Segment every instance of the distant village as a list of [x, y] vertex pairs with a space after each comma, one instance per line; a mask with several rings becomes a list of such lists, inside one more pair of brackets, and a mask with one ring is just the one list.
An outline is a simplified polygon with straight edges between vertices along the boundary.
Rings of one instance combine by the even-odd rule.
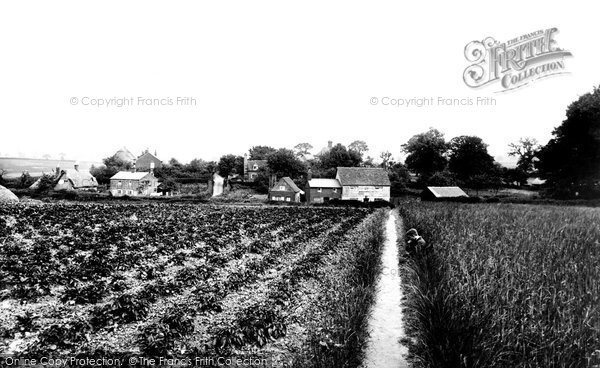
[[462, 136], [462, 141], [452, 140], [454, 156], [448, 155], [450, 145], [436, 129], [414, 136], [402, 148], [408, 155], [405, 163], [395, 162], [390, 152], [382, 152], [376, 160], [368, 154], [367, 142], [357, 140], [347, 146], [330, 141], [313, 155], [313, 146], [308, 143], [300, 143], [292, 149], [255, 146], [242, 156], [230, 154], [222, 156], [218, 162], [195, 159], [185, 165], [173, 158], [166, 162], [161, 159], [156, 150], [147, 149], [136, 156], [124, 146], [101, 163], [85, 163], [69, 160], [0, 158], [0, 185], [36, 193], [51, 191], [64, 192], [96, 193], [111, 197], [163, 197], [196, 196], [207, 198], [224, 198], [253, 199], [265, 201], [309, 204], [347, 201], [370, 202], [386, 202], [408, 192], [419, 193], [423, 199], [468, 198], [469, 194], [463, 188], [498, 191], [501, 187], [534, 188], [543, 186], [544, 181], [536, 177], [532, 163], [525, 162], [525, 158], [535, 142], [523, 140], [515, 148], [515, 154], [522, 152], [519, 158], [521, 166], [516, 168], [501, 167], [487, 152], [487, 146], [477, 137]]

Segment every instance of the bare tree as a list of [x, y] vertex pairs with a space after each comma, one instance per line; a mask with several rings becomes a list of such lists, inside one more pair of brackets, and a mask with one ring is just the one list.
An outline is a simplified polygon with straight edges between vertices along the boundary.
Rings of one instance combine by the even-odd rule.
[[301, 143], [297, 144], [294, 148], [294, 150], [298, 156], [304, 156], [308, 155], [313, 148], [313, 146], [309, 143], [308, 143], [304, 142], [306, 143]]
[[354, 140], [348, 147], [348, 149], [357, 152], [362, 156], [364, 153], [368, 151], [368, 146], [365, 141], [359, 140]]

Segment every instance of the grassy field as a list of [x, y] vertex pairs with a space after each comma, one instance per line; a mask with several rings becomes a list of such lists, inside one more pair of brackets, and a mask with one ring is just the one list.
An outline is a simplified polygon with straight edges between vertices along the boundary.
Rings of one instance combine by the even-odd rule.
[[461, 204], [408, 201], [399, 207], [407, 229], [414, 227], [435, 247], [435, 253], [402, 264], [407, 293], [407, 320], [411, 358], [417, 367], [592, 367], [600, 363], [600, 244], [600, 210], [592, 208], [495, 204]]
[[20, 204], [0, 207], [0, 353], [32, 358], [53, 355], [128, 359], [134, 357], [262, 356], [272, 360], [274, 366], [345, 366], [357, 364], [364, 335], [364, 323], [371, 300], [383, 236], [384, 210], [337, 208], [218, 206], [178, 204], [118, 204], [57, 203], [33, 205]]

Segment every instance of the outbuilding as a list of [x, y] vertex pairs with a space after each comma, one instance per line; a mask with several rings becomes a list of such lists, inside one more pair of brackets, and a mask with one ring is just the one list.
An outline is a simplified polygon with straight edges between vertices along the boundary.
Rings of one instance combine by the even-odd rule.
[[461, 188], [456, 186], [436, 187], [430, 186], [423, 190], [421, 194], [421, 199], [433, 201], [438, 200], [446, 200], [460, 198], [467, 198], [469, 197]]
[[327, 202], [331, 200], [341, 199], [342, 195], [342, 187], [340, 183], [337, 179], [316, 178], [308, 180], [306, 188], [306, 201], [309, 203], [320, 203]]
[[274, 185], [269, 192], [269, 200], [273, 201], [296, 202], [300, 202], [300, 196], [304, 193], [293, 181], [290, 177], [284, 177], [277, 181]]

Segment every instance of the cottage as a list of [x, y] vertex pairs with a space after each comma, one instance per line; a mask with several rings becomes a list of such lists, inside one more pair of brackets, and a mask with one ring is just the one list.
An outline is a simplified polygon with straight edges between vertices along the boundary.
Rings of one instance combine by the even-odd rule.
[[110, 193], [114, 196], [145, 196], [158, 195], [157, 190], [159, 183], [157, 179], [152, 172], [135, 172], [121, 171], [114, 175], [110, 180]]
[[76, 162], [73, 169], [61, 169], [60, 167], [56, 167], [54, 174], [44, 174], [33, 183], [29, 188], [35, 190], [39, 189], [44, 179], [51, 181], [53, 186], [53, 189], [57, 191], [70, 190], [97, 190], [98, 183], [95, 177], [87, 170], [80, 169], [80, 165]]
[[342, 195], [342, 187], [340, 183], [337, 179], [309, 179], [306, 188], [306, 201], [309, 203], [321, 203], [336, 199], [341, 199]]
[[163, 164], [161, 160], [156, 156], [156, 151], [154, 155], [147, 150], [143, 154], [138, 157], [135, 163], [135, 167], [137, 171], [150, 171], [154, 169], [158, 169], [162, 168]]
[[88, 170], [81, 170], [78, 164], [75, 164], [73, 169], [66, 169], [60, 170], [58, 167], [56, 176], [54, 190], [58, 191], [63, 190], [96, 190], [98, 186], [98, 183]]
[[263, 168], [267, 167], [267, 160], [248, 160], [246, 153], [244, 156], [244, 163], [243, 167], [244, 171], [243, 180], [249, 182], [255, 181], [258, 176], [259, 170]]
[[291, 178], [287, 177], [283, 177], [278, 181], [275, 184], [269, 191], [269, 200], [275, 201], [296, 202], [300, 202], [300, 195], [305, 193], [293, 182]]
[[421, 200], [444, 200], [460, 198], [467, 198], [468, 196], [462, 189], [456, 186], [436, 187], [430, 186], [425, 189], [421, 194]]
[[390, 189], [391, 185], [387, 171], [382, 168], [346, 167], [338, 167], [336, 178], [342, 187], [342, 200], [378, 201], [381, 200], [390, 201]]

